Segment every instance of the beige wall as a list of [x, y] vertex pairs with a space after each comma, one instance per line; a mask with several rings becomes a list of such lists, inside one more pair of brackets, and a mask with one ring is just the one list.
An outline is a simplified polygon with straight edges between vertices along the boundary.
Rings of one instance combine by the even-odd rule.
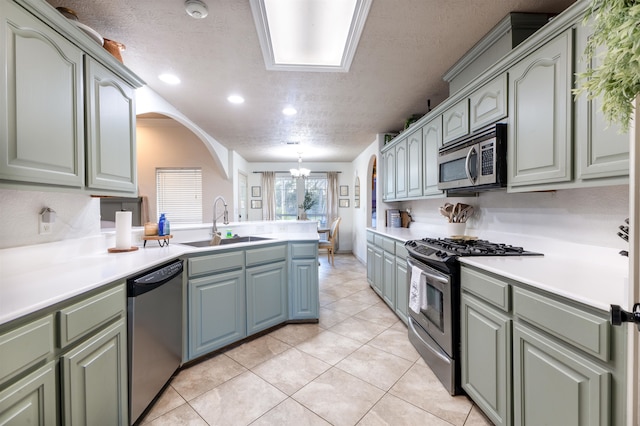
[[188, 129], [173, 119], [137, 119], [137, 156], [139, 195], [148, 197], [150, 221], [157, 220], [156, 201], [156, 188], [155, 173], [157, 167], [201, 167], [203, 175], [203, 222], [208, 223], [212, 222], [213, 208], [213, 201], [216, 196], [222, 195], [229, 205], [229, 210], [233, 212], [233, 186], [231, 181], [226, 179], [224, 175], [201, 140]]

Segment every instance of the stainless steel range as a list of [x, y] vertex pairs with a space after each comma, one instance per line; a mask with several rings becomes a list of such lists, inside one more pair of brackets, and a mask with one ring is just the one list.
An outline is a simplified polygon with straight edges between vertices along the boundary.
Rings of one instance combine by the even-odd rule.
[[409, 253], [407, 260], [410, 291], [410, 302], [408, 331], [409, 339], [417, 350], [449, 392], [453, 395], [461, 393], [459, 353], [460, 337], [460, 289], [458, 256], [523, 256], [532, 255], [541, 256], [542, 254], [527, 251], [520, 247], [480, 240], [444, 239], [425, 238], [421, 240], [406, 241], [405, 246]]

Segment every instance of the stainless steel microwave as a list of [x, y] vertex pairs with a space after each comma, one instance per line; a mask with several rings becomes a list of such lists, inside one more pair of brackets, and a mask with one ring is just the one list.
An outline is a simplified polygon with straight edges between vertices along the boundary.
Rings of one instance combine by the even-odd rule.
[[439, 152], [438, 161], [439, 178], [438, 189], [445, 190], [449, 193], [462, 192], [476, 192], [505, 187], [507, 182], [507, 162], [506, 158], [507, 148], [507, 134], [506, 123], [497, 123], [459, 140], [453, 142], [442, 147]]

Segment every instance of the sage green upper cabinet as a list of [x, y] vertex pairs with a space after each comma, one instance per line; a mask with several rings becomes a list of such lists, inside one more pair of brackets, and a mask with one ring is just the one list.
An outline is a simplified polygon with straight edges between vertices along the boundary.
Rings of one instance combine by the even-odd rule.
[[423, 163], [424, 167], [423, 172], [423, 192], [424, 196], [442, 195], [444, 192], [438, 189], [438, 154], [443, 142], [442, 123], [442, 115], [437, 115], [436, 117], [425, 124], [422, 129], [423, 145], [424, 159]]
[[454, 140], [460, 137], [465, 136], [469, 133], [469, 100], [466, 98], [453, 105], [443, 112], [442, 116], [443, 120], [443, 142], [446, 143]]
[[500, 75], [471, 94], [470, 99], [470, 129], [472, 132], [506, 117], [507, 113], [507, 73]]
[[137, 193], [135, 126], [135, 93], [133, 88], [123, 80], [93, 59], [87, 57], [86, 90], [87, 112], [87, 175], [89, 188]]
[[4, 39], [0, 45], [0, 82], [0, 152], [0, 180], [79, 188], [84, 184], [84, 113], [82, 88], [83, 52], [49, 27], [12, 2], [4, 0], [0, 5], [1, 30]]
[[568, 29], [515, 64], [509, 71], [509, 116], [510, 122], [508, 133], [508, 189], [528, 190], [527, 186], [566, 182], [572, 180], [572, 100], [571, 96], [572, 78], [572, 30]]
[[418, 197], [423, 195], [423, 153], [422, 130], [421, 128], [407, 137], [407, 164], [408, 168], [407, 173], [407, 181], [408, 197]]
[[[585, 92], [576, 98], [575, 105], [575, 134], [577, 157], [577, 179], [586, 180], [600, 178], [628, 178], [629, 164], [629, 133], [620, 133], [618, 125], [607, 123], [601, 110], [602, 99], [598, 98], [590, 100]], [[586, 63], [583, 54], [588, 39], [592, 33], [592, 28], [584, 25], [578, 25], [576, 29], [576, 65], [578, 73], [584, 72], [588, 69], [597, 67], [599, 63]]]
[[386, 201], [395, 199], [396, 191], [396, 184], [395, 186], [396, 176], [395, 169], [396, 165], [395, 154], [396, 152], [394, 147], [392, 146], [382, 153], [384, 177], [383, 198]]
[[407, 175], [408, 171], [407, 164], [407, 139], [405, 138], [395, 144], [395, 158], [396, 162], [395, 173], [395, 194], [393, 198], [396, 199], [406, 198], [408, 194], [407, 183]]

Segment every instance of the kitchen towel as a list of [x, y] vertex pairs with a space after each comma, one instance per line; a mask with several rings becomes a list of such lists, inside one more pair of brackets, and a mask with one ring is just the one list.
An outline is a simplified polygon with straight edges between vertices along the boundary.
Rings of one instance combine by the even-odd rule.
[[428, 305], [426, 283], [426, 276], [422, 272], [421, 268], [414, 265], [412, 268], [410, 285], [409, 304], [410, 309], [419, 314], [421, 309], [426, 309]]

